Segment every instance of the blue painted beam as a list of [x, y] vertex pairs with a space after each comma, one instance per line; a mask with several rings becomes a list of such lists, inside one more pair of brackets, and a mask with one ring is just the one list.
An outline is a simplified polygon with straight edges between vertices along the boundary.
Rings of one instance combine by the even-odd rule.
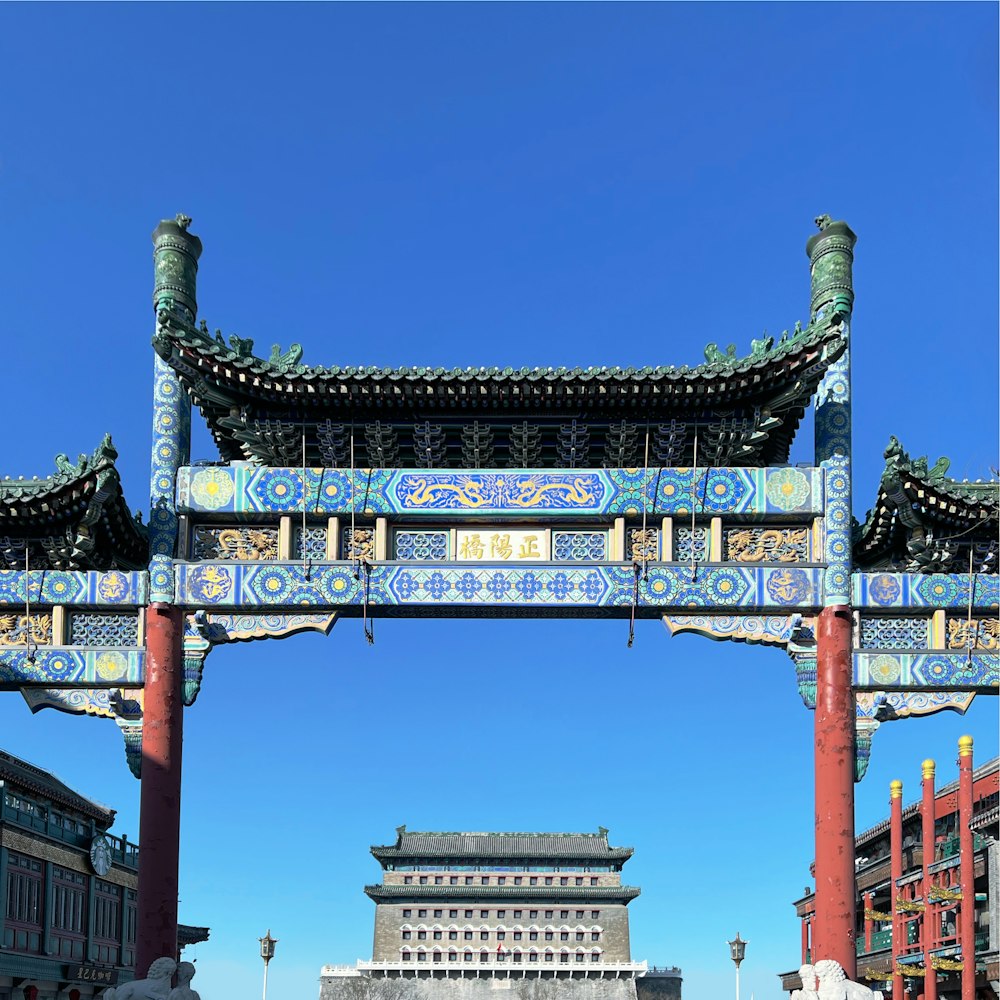
[[[884, 573], [856, 573], [852, 575], [852, 603], [855, 608], [882, 608], [896, 610], [925, 608], [931, 610], [942, 608], [969, 608], [970, 577], [965, 574]], [[996, 610], [1000, 604], [1000, 576], [993, 574], [978, 574], [973, 576], [974, 584], [973, 610]]]
[[110, 606], [119, 609], [146, 605], [148, 598], [148, 574], [144, 571], [65, 571], [52, 569], [32, 571], [0, 570], [0, 606], [13, 605], [23, 609], [28, 598], [32, 604], [49, 605], [65, 605]]
[[[449, 607], [565, 609], [568, 616], [591, 609], [628, 608], [634, 599], [636, 578], [632, 564], [571, 565], [561, 564], [451, 564], [380, 563], [367, 573], [346, 562], [312, 564], [307, 577], [302, 562], [214, 562], [176, 565], [178, 602], [192, 608], [245, 610], [308, 607], [315, 612], [360, 607], [366, 600], [371, 605], [432, 609]], [[694, 581], [690, 565], [655, 563], [639, 579], [637, 607], [661, 610], [702, 608], [782, 610], [820, 607], [821, 567], [698, 564]]]
[[942, 689], [985, 692], [996, 694], [1000, 685], [1000, 653], [973, 653], [970, 658], [967, 652], [930, 651], [924, 652], [894, 652], [856, 652], [853, 657], [855, 687], [860, 691], [870, 690], [887, 691], [932, 691]]
[[644, 506], [651, 515], [691, 514], [692, 502], [697, 512], [812, 516], [823, 512], [822, 473], [815, 468], [706, 468], [536, 470], [464, 470], [446, 471], [403, 469], [309, 469], [293, 468], [260, 468], [248, 465], [180, 468], [177, 479], [176, 502], [178, 513], [256, 515], [306, 512], [317, 515], [378, 514], [416, 516], [467, 515], [511, 516], [624, 515], [642, 514]]
[[54, 688], [65, 687], [96, 688], [115, 688], [141, 686], [144, 682], [145, 650], [134, 648], [100, 649], [60, 648], [39, 646], [30, 658], [27, 649], [14, 647], [0, 647], [0, 690], [36, 687]]

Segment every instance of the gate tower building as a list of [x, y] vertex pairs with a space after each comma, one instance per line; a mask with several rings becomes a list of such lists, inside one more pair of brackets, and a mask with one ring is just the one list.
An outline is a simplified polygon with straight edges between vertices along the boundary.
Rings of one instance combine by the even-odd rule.
[[453, 833], [420, 833], [407, 831], [400, 826], [395, 844], [370, 848], [383, 867], [383, 883], [366, 887], [365, 892], [376, 904], [373, 961], [457, 966], [508, 963], [514, 966], [572, 966], [631, 963], [627, 905], [641, 890], [621, 884], [621, 870], [633, 849], [609, 847], [606, 829], [583, 834]]

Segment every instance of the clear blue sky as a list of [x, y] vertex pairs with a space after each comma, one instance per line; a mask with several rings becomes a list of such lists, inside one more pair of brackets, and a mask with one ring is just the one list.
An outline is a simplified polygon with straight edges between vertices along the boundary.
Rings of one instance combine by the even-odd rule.
[[[856, 514], [870, 507], [891, 432], [914, 454], [951, 455], [957, 476], [984, 477], [997, 462], [997, 6], [991, 3], [835, 5], [9, 5], [0, 8], [0, 268], [4, 289], [4, 474], [48, 474], [54, 453], [89, 451], [111, 430], [131, 505], [147, 507], [152, 313], [151, 231], [159, 219], [186, 211], [205, 244], [200, 275], [201, 316], [262, 346], [302, 342], [307, 363], [473, 365], [697, 364], [707, 341], [739, 344], [807, 318], [809, 284], [804, 245], [819, 212], [846, 219], [858, 233], [854, 338]], [[367, 846], [389, 840], [400, 822], [417, 829], [611, 830], [612, 842], [636, 847], [628, 878], [644, 890], [632, 908], [634, 955], [684, 967], [686, 1000], [714, 1000], [732, 987], [726, 940], [738, 931], [750, 942], [743, 978], [745, 996], [778, 997], [776, 972], [798, 965], [799, 932], [791, 902], [803, 891], [812, 854], [811, 717], [798, 700], [790, 661], [778, 652], [667, 636], [660, 624], [642, 623], [630, 652], [624, 622], [381, 622], [370, 650], [355, 620], [330, 635], [213, 652], [198, 703], [186, 716], [181, 919], [213, 927], [194, 984], [206, 999], [256, 995], [261, 972], [256, 940], [269, 926], [280, 941], [270, 980], [270, 1000], [314, 999], [320, 965], [370, 956], [373, 908], [361, 888], [380, 874]], [[118, 832], [137, 833], [138, 794], [113, 723], [29, 712], [16, 694], [0, 696], [0, 743], [119, 809]], [[901, 776], [913, 798], [923, 756], [937, 757], [942, 781], [953, 777], [957, 736], [973, 732], [980, 761], [997, 752], [996, 699], [980, 699], [963, 719], [952, 714], [883, 726], [856, 806], [860, 829], [885, 815], [889, 779]], [[793, 458], [811, 458], [811, 425], [805, 426]], [[194, 457], [214, 456], [200, 427]]]

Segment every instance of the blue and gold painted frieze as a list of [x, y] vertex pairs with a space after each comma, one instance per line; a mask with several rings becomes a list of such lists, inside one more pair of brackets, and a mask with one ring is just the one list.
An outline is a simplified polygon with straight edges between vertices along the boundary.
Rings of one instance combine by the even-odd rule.
[[78, 571], [44, 570], [26, 572], [15, 570], [1, 570], [0, 575], [0, 605], [17, 605], [23, 609], [26, 602], [50, 605], [131, 606], [142, 605], [148, 602], [148, 573], [141, 571], [126, 572], [116, 570], [82, 572]]
[[987, 690], [996, 693], [1000, 680], [1000, 653], [974, 653], [930, 651], [926, 653], [899, 652], [855, 653], [853, 658], [855, 687], [860, 690], [915, 689], [947, 688], [973, 690]]
[[[378, 564], [367, 572], [349, 563], [325, 563], [306, 568], [300, 563], [269, 563], [263, 564], [207, 563], [176, 566], [178, 601], [189, 607], [233, 608], [309, 606], [316, 610], [360, 605], [425, 606], [453, 605], [590, 608], [629, 606], [634, 599], [636, 575], [631, 564], [591, 566], [574, 565], [446, 564]], [[638, 606], [662, 608], [799, 608], [820, 606], [821, 568], [700, 565], [694, 580], [690, 565], [651, 565], [639, 575]]]
[[14, 688], [27, 686], [100, 688], [105, 687], [137, 687], [143, 685], [145, 651], [140, 649], [85, 649], [38, 647], [30, 652], [23, 648], [0, 648], [0, 688]]
[[[860, 573], [852, 575], [852, 591], [853, 605], [858, 608], [909, 609], [923, 607], [932, 609], [945, 608], [967, 608], [969, 603], [970, 577], [963, 574]], [[993, 574], [974, 575], [974, 593], [972, 605], [974, 609], [996, 609], [1000, 604], [1000, 576]]]
[[306, 469], [288, 468], [259, 468], [247, 465], [180, 468], [177, 481], [177, 508], [179, 512], [209, 514], [306, 513], [315, 514], [390, 514], [412, 515], [471, 514], [497, 516], [624, 515], [646, 513], [668, 515], [696, 512], [754, 515], [777, 514], [814, 515], [822, 512], [823, 490], [821, 470], [808, 468], [698, 468], [559, 470], [479, 470], [455, 471], [367, 469]]

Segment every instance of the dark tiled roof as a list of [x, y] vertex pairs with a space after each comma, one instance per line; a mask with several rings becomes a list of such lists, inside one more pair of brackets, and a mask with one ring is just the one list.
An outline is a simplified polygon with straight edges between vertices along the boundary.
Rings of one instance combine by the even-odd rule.
[[15, 792], [20, 789], [30, 795], [41, 797], [74, 809], [94, 819], [102, 829], [106, 829], [114, 823], [115, 811], [81, 795], [65, 784], [52, 773], [4, 751], [0, 751], [0, 779], [10, 791]]
[[[656, 433], [652, 451], [659, 465], [691, 464], [690, 424], [701, 426], [701, 458], [718, 465], [764, 465], [785, 463], [795, 430], [824, 372], [843, 352], [847, 339], [838, 323], [810, 326], [776, 342], [769, 336], [754, 342], [752, 353], [741, 358], [709, 345], [707, 363], [693, 367], [492, 368], [356, 367], [308, 367], [301, 364], [301, 347], [282, 354], [276, 347], [268, 361], [252, 355], [252, 342], [233, 337], [228, 343], [161, 311], [153, 348], [176, 372], [204, 414], [224, 460], [247, 459], [269, 465], [301, 464], [304, 429], [309, 463], [332, 467], [344, 465], [344, 428], [356, 424], [357, 466], [427, 467], [427, 452], [440, 451], [431, 464], [442, 467], [467, 467], [470, 452], [491, 451], [479, 467], [523, 467], [526, 453], [542, 468], [565, 465], [560, 435], [574, 434], [573, 454], [607, 455], [623, 449], [635, 457], [637, 428], [648, 423]], [[600, 463], [581, 459], [573, 467]], [[617, 459], [615, 465], [637, 464]]]
[[968, 572], [970, 545], [975, 551], [975, 572], [997, 572], [1000, 489], [999, 482], [967, 483], [948, 478], [949, 459], [942, 458], [929, 469], [927, 457], [911, 459], [894, 436], [885, 452], [886, 463], [875, 504], [857, 530], [854, 545], [854, 562], [858, 569], [896, 569], [911, 572]]
[[564, 900], [580, 904], [589, 900], [627, 902], [637, 897], [641, 890], [631, 886], [577, 887], [569, 886], [477, 886], [389, 885], [380, 884], [365, 886], [364, 892], [376, 902], [406, 899], [465, 899], [476, 900], [499, 899], [543, 899], [555, 901]]
[[178, 924], [177, 931], [177, 936], [178, 946], [182, 947], [208, 941], [210, 934], [210, 928], [206, 927], [199, 927], [188, 925]]
[[565, 858], [627, 860], [633, 853], [632, 848], [614, 848], [609, 846], [606, 829], [595, 833], [462, 833], [408, 832], [404, 827], [399, 828], [396, 844], [392, 845], [373, 846], [370, 851], [377, 859], [398, 859], [404, 857], [437, 858]]
[[31, 569], [95, 570], [144, 568], [148, 561], [147, 529], [137, 522], [124, 499], [115, 460], [118, 454], [107, 435], [92, 455], [81, 455], [74, 464], [64, 454], [56, 457], [57, 473], [42, 479], [0, 479], [0, 536], [5, 540], [0, 552], [0, 568], [25, 569], [25, 545], [29, 548], [28, 562]]

